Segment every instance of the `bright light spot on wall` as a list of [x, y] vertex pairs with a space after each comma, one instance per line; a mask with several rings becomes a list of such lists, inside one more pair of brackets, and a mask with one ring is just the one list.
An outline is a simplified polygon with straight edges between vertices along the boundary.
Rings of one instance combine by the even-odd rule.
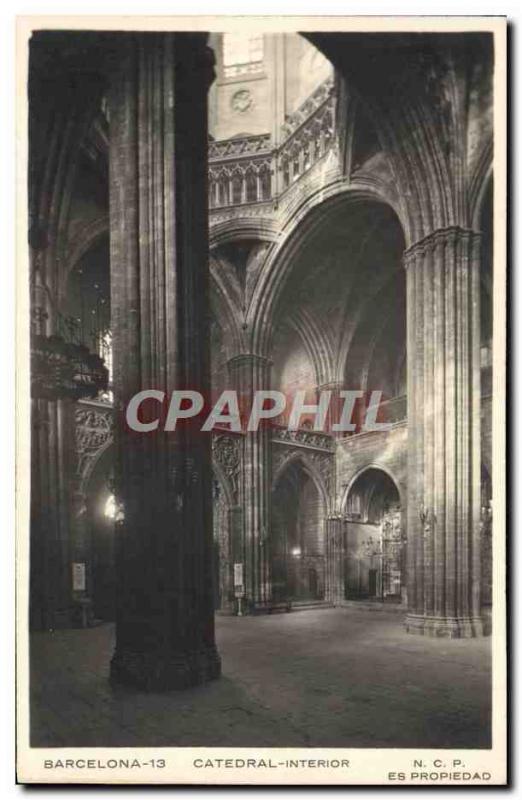
[[291, 551], [292, 556], [293, 556], [297, 557], [301, 555], [301, 548], [299, 547], [293, 547]]
[[114, 495], [111, 494], [108, 498], [105, 504], [104, 511], [104, 515], [110, 519], [114, 519], [116, 514], [116, 504]]

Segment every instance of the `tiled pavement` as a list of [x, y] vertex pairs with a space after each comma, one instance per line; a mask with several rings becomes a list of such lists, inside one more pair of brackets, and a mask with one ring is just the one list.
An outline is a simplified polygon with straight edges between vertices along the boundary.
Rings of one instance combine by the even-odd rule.
[[400, 615], [384, 610], [378, 613], [352, 607], [248, 618], [218, 617], [215, 623], [223, 667], [223, 678], [202, 687], [165, 694], [148, 694], [110, 686], [108, 679], [108, 666], [114, 643], [114, 628], [109, 624], [87, 630], [66, 630], [32, 635], [32, 746], [194, 746], [467, 747], [489, 747], [490, 692], [490, 639], [448, 641], [406, 635]]

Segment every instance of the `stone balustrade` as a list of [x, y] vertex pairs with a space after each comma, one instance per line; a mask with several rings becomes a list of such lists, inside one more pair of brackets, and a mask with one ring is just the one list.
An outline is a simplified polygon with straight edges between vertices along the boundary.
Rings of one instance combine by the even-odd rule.
[[288, 115], [282, 128], [282, 143], [278, 148], [272, 144], [270, 134], [247, 135], [209, 143], [209, 205], [211, 212], [220, 209], [273, 201], [283, 194], [329, 152], [335, 139], [335, 98], [332, 79], [328, 79], [319, 86], [293, 114]]

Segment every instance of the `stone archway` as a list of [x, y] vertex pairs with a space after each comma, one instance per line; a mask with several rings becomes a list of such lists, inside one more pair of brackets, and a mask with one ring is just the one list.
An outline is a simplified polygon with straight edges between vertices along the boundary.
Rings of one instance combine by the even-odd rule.
[[323, 488], [302, 458], [290, 458], [276, 475], [272, 490], [272, 522], [269, 540], [269, 555], [272, 601], [277, 602], [308, 602], [325, 600], [326, 591], [326, 546], [325, 527], [326, 503]]
[[345, 598], [355, 600], [376, 600], [399, 603], [403, 602], [405, 590], [405, 534], [402, 523], [401, 498], [397, 484], [386, 470], [371, 465], [356, 475], [347, 489], [344, 506], [346, 550], [344, 568]]
[[[106, 609], [109, 618], [113, 618], [109, 602], [103, 599], [99, 602], [97, 584], [106, 584], [100, 594], [109, 596], [113, 590], [114, 575], [110, 576], [111, 549], [110, 516], [105, 506], [112, 493], [110, 485], [114, 459], [113, 438], [113, 410], [111, 406], [93, 402], [81, 402], [76, 410], [75, 422], [76, 456], [77, 467], [76, 476], [75, 507], [73, 518], [73, 540], [75, 560], [86, 565], [87, 579], [87, 593], [93, 602], [94, 614], [102, 607]], [[215, 585], [214, 599], [215, 610], [230, 612], [234, 606], [233, 581], [233, 560], [242, 561], [238, 551], [238, 533], [241, 523], [241, 510], [238, 499], [241, 444], [239, 437], [224, 432], [214, 435], [212, 442], [213, 496], [213, 578]]]

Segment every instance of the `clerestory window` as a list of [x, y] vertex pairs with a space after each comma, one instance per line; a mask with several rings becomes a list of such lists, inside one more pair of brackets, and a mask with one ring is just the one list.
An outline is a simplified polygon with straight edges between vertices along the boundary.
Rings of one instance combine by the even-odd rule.
[[263, 36], [258, 34], [252, 35], [246, 35], [240, 31], [236, 33], [227, 33], [223, 35], [223, 66], [225, 78], [246, 73], [254, 73], [262, 70], [264, 53]]

